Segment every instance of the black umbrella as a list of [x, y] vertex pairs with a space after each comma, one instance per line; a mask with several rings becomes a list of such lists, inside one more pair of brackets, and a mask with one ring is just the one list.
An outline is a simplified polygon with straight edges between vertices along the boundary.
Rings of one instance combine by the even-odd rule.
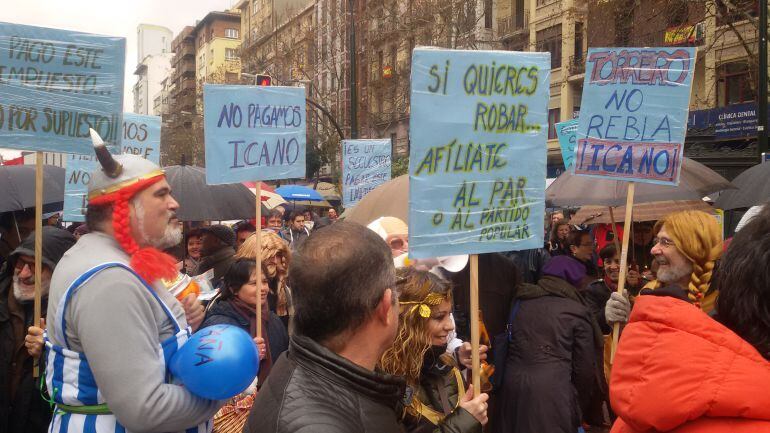
[[761, 163], [750, 168], [739, 175], [731, 182], [739, 189], [723, 191], [715, 202], [715, 207], [725, 210], [747, 208], [756, 205], [762, 204], [770, 200], [770, 176], [770, 163]]
[[[569, 169], [560, 175], [546, 190], [546, 204], [550, 207], [583, 206], [587, 205], [598, 206], [623, 206], [626, 202], [627, 181], [607, 179], [573, 175]], [[645, 183], [637, 183], [635, 188], [634, 203], [644, 203], [675, 200], [700, 200], [706, 195], [735, 187], [721, 176], [704, 165], [685, 157], [682, 164], [679, 186], [674, 186]]]
[[[232, 220], [254, 218], [256, 214], [255, 203], [255, 196], [247, 187], [240, 183], [234, 184], [212, 185], [206, 184], [206, 176], [203, 168], [192, 166], [171, 166], [164, 168], [168, 182], [173, 190], [172, 194], [180, 205], [177, 215], [180, 220], [189, 221]], [[263, 215], [267, 215], [269, 211], [263, 204], [262, 209]]]
[[[12, 165], [10, 166], [0, 166], [0, 213], [34, 207], [35, 203], [35, 165]], [[63, 208], [65, 173], [65, 169], [55, 166], [43, 165], [43, 199], [44, 207], [43, 212], [59, 211]]]

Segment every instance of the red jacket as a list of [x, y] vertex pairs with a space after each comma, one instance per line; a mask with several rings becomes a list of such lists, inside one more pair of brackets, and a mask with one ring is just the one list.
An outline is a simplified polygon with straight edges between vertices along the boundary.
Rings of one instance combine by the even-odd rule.
[[761, 356], [756, 349], [728, 329], [687, 302], [670, 297], [647, 295], [637, 298], [629, 323], [624, 330], [615, 359], [610, 386], [611, 405], [619, 417], [612, 429], [612, 433], [654, 432], [699, 433], [721, 432], [744, 433], [759, 433], [770, 432], [770, 362]]

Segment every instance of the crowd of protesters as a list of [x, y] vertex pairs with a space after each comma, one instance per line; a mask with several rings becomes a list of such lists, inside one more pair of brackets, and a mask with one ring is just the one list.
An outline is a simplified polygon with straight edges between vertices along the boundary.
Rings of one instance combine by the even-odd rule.
[[[574, 226], [563, 210], [549, 216], [543, 248], [479, 255], [479, 303], [482, 314], [482, 393], [475, 398], [470, 381], [470, 265], [467, 257], [409, 260], [407, 224], [393, 217], [380, 218], [367, 227], [339, 221], [333, 208], [323, 218], [311, 211], [275, 209], [264, 216], [258, 244], [254, 221], [188, 226], [179, 245], [162, 245], [178, 261], [177, 270], [212, 289], [214, 296], [201, 302], [182, 294], [175, 314], [196, 330], [223, 323], [238, 327], [251, 334], [261, 359], [259, 375], [243, 395], [249, 395], [251, 410], [243, 432], [511, 432], [522, 433], [599, 431], [628, 432], [770, 432], [770, 285], [766, 270], [770, 252], [770, 206], [752, 214], [726, 248], [715, 218], [702, 212], [675, 212], [656, 222], [634, 223], [627, 268], [621, 272], [620, 226]], [[43, 356], [44, 320], [39, 328], [33, 324], [34, 213], [18, 212], [0, 217], [0, 368], [0, 432], [43, 432], [61, 426], [31, 370], [34, 359], [44, 368], [50, 357]], [[62, 258], [107, 241], [105, 225], [60, 227], [56, 218], [47, 218], [43, 233], [43, 317], [46, 311], [53, 274]], [[197, 425], [204, 430], [218, 427], [205, 422], [225, 402], [189, 402], [196, 416], [146, 415], [144, 406], [120, 402], [113, 389], [100, 383], [117, 403], [110, 405], [119, 426], [134, 426], [133, 431], [184, 431]], [[614, 324], [620, 331], [620, 343], [612, 363], [611, 343]], [[261, 335], [257, 335], [256, 305], [261, 305]], [[99, 357], [91, 355], [97, 377]], [[261, 258], [261, 270], [256, 272], [257, 253]], [[625, 291], [617, 292], [623, 274]]]

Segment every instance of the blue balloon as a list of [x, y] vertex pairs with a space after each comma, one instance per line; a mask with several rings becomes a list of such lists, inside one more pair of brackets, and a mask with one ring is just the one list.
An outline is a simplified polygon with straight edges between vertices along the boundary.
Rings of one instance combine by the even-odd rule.
[[211, 400], [226, 400], [244, 391], [253, 381], [259, 370], [259, 357], [255, 343], [246, 331], [236, 326], [221, 324], [202, 329], [191, 336], [188, 340], [173, 356], [169, 366], [172, 373], [193, 394]]

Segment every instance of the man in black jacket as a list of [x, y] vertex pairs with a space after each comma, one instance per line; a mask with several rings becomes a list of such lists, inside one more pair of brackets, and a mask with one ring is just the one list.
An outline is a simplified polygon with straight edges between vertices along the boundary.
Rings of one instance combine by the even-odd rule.
[[340, 222], [320, 230], [301, 244], [294, 256], [289, 276], [291, 285], [295, 290], [295, 333], [291, 338], [288, 353], [281, 356], [258, 394], [244, 429], [244, 433], [361, 433], [391, 433], [401, 431], [398, 423], [405, 386], [404, 379], [376, 372], [375, 367], [385, 350], [392, 345], [398, 328], [398, 305], [395, 272], [389, 246], [373, 232], [355, 223]]
[[[0, 432], [15, 433], [41, 433], [46, 431], [51, 417], [51, 407], [42, 397], [36, 386], [37, 380], [33, 378], [33, 359], [28, 353], [25, 340], [28, 330], [33, 324], [34, 314], [34, 235], [30, 235], [11, 253], [4, 269], [0, 275], [0, 373]], [[67, 231], [53, 227], [43, 227], [42, 276], [42, 314], [45, 315], [49, 284], [52, 272], [64, 253], [76, 242], [74, 236]], [[41, 361], [41, 372], [45, 369]]]
[[197, 272], [200, 276], [212, 269], [213, 274], [210, 279], [212, 286], [216, 287], [219, 282], [225, 274], [234, 260], [236, 239], [236, 234], [232, 229], [224, 225], [212, 225], [199, 228], [201, 235], [201, 245], [200, 249], [201, 259], [198, 266]]

